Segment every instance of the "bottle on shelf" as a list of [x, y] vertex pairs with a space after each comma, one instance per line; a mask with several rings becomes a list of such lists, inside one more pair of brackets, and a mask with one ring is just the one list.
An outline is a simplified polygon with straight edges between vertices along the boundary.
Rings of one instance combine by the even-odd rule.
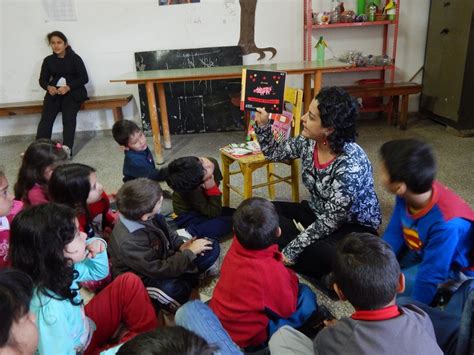
[[373, 1], [372, 1], [368, 4], [367, 9], [367, 13], [368, 21], [370, 21], [371, 22], [376, 20], [376, 15], [378, 8], [375, 2]]
[[318, 63], [323, 63], [325, 60], [325, 50], [327, 46], [326, 42], [324, 41], [323, 36], [320, 36], [319, 40], [316, 45], [315, 47], [316, 49], [316, 59]]
[[357, 15], [360, 15], [365, 14], [366, 10], [366, 1], [364, 0], [358, 0], [357, 3]]
[[385, 14], [386, 12], [387, 18], [387, 19], [391, 21], [395, 20], [396, 16], [396, 4], [393, 0], [389, 0], [391, 1], [388, 1], [384, 9]]
[[341, 4], [339, 0], [332, 0], [332, 10], [330, 16], [330, 23], [338, 23], [340, 22], [341, 8]]

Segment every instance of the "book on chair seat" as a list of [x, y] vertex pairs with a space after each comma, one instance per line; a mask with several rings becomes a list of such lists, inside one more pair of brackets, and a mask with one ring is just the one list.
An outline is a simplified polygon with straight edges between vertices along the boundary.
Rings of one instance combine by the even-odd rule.
[[245, 156], [251, 155], [255, 155], [261, 153], [260, 144], [256, 141], [248, 141], [250, 142], [240, 143], [233, 143], [229, 144], [222, 148], [220, 150], [229, 154], [235, 158], [239, 158]]
[[241, 110], [247, 110], [254, 111], [258, 108], [261, 107], [265, 108], [268, 113], [282, 113], [283, 109], [285, 83], [286, 79], [286, 72], [254, 70], [250, 69], [242, 69], [242, 85]]

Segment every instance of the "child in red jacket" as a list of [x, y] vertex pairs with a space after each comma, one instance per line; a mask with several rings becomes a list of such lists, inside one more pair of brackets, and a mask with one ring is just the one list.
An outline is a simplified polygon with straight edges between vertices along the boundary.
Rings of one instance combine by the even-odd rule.
[[300, 327], [311, 315], [317, 307], [315, 294], [306, 286], [299, 284], [297, 277], [294, 272], [286, 268], [282, 261], [282, 255], [278, 249], [276, 242], [281, 232], [279, 225], [278, 215], [273, 204], [263, 198], [250, 198], [241, 203], [233, 217], [233, 224], [235, 236], [231, 246], [224, 260], [221, 272], [221, 276], [215, 288], [210, 306], [234, 342], [247, 351], [257, 350], [265, 346], [270, 336], [281, 326], [291, 324], [295, 327]]

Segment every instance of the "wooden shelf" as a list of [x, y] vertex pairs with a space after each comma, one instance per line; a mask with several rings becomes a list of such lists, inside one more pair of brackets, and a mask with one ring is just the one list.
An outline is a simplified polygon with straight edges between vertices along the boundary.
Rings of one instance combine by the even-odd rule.
[[398, 24], [397, 20], [390, 21], [392, 20], [384, 20], [382, 21], [373, 21], [361, 22], [343, 23], [339, 23], [323, 25], [305, 25], [306, 30], [307, 29], [329, 29], [333, 28], [352, 27], [376, 26]]
[[384, 66], [353, 67], [345, 68], [338, 68], [325, 71], [327, 73], [367, 72], [378, 72], [379, 77], [390, 82], [394, 82], [395, 76], [395, 64], [397, 48], [400, 7], [400, 0], [397, 0], [397, 5], [394, 20], [387, 20], [345, 23], [338, 23], [323, 25], [313, 24], [312, 20], [313, 10], [313, 0], [303, 0], [303, 11], [304, 15], [303, 24], [303, 56], [304, 60], [311, 61], [314, 50], [313, 35], [318, 36], [322, 34], [325, 36], [330, 34], [326, 30], [338, 28], [345, 28], [347, 29], [356, 27], [379, 26], [382, 30], [380, 34], [382, 41], [381, 51], [375, 51], [391, 58], [393, 64]]

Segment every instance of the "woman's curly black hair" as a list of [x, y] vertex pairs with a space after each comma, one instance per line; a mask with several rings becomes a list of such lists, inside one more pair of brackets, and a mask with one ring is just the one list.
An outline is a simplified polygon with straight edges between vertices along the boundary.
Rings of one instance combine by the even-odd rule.
[[358, 115], [358, 102], [353, 98], [344, 90], [338, 87], [327, 87], [321, 89], [314, 99], [318, 101], [318, 107], [322, 126], [326, 128], [334, 127], [334, 131], [326, 138], [332, 151], [337, 154], [343, 152], [344, 144], [350, 142], [354, 142], [357, 136], [356, 129], [356, 122]]
[[11, 228], [9, 256], [13, 267], [25, 272], [31, 277], [39, 292], [49, 297], [61, 300], [68, 300], [75, 305], [79, 304], [73, 300], [77, 296], [78, 290], [72, 290], [71, 286], [74, 279], [79, 276], [73, 267], [72, 261], [64, 255], [64, 249], [74, 238], [76, 233], [75, 218], [75, 210], [67, 206], [53, 203], [49, 203], [32, 207], [22, 211], [16, 215], [12, 223]]

